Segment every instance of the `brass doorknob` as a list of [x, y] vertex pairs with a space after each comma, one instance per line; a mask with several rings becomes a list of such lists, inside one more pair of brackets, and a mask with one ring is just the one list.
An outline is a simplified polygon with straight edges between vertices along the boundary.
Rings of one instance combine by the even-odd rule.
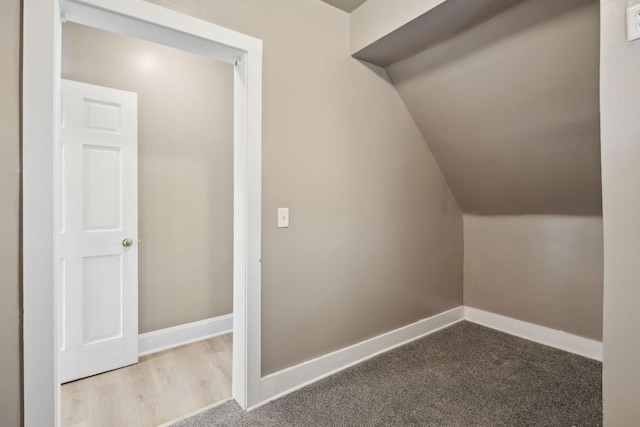
[[131, 247], [133, 244], [133, 239], [128, 237], [123, 239], [122, 243], [124, 247]]

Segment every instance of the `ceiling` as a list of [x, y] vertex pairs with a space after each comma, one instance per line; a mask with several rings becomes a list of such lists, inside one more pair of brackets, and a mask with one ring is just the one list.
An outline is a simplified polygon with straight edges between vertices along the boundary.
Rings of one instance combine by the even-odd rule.
[[322, 1], [342, 10], [349, 13], [358, 8], [362, 4], [367, 0], [322, 0]]
[[525, 0], [514, 3], [497, 15], [489, 14], [489, 19], [433, 44], [420, 52], [387, 67], [388, 74], [418, 125], [440, 166], [463, 212], [486, 215], [540, 214], [601, 215], [599, 92], [599, 6], [597, 0]]
[[359, 59], [384, 67], [407, 58], [465, 32], [509, 9], [525, 0], [451, 0], [442, 2], [383, 37], [358, 51], [353, 56]]

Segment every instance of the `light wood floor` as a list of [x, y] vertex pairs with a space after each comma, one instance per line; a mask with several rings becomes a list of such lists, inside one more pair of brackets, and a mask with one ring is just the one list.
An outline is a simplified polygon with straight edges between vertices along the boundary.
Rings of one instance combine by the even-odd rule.
[[138, 364], [62, 385], [62, 427], [154, 427], [182, 417], [231, 398], [231, 364], [232, 334], [228, 334], [142, 357]]

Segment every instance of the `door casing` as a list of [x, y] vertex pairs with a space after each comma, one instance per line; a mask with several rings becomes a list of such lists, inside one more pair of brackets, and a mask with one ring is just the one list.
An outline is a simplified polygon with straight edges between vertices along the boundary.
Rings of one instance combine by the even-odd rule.
[[234, 231], [233, 302], [234, 318], [233, 371], [232, 394], [243, 410], [258, 405], [261, 399], [261, 266], [261, 144], [262, 120], [262, 41], [246, 35], [139, 0], [23, 0], [22, 110], [22, 273], [23, 307], [23, 412], [25, 427], [60, 425], [60, 386], [57, 373], [57, 335], [55, 227], [56, 176], [59, 166], [56, 162], [60, 114], [61, 19], [158, 43], [234, 64]]

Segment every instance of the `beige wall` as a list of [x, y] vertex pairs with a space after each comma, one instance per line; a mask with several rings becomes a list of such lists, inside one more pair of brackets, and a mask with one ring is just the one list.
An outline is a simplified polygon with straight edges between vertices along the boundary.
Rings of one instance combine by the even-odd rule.
[[155, 44], [67, 22], [63, 27], [63, 77], [70, 79], [138, 93], [139, 153], [139, 326], [141, 333], [232, 313], [233, 189], [233, 70], [231, 65]]
[[[460, 211], [416, 124], [384, 72], [349, 58], [349, 15], [315, 0], [234, 1], [230, 0], [153, 0], [160, 4], [265, 39], [263, 163], [263, 375], [462, 304], [462, 219]], [[595, 242], [590, 250], [580, 251], [574, 243], [597, 241], [597, 218], [563, 218], [550, 216], [543, 218], [514, 217], [505, 223], [498, 218], [465, 217], [469, 253], [475, 240], [480, 248], [491, 239], [514, 243], [496, 245], [496, 250], [488, 255], [490, 262], [500, 256], [498, 249], [508, 246], [527, 256], [515, 260], [523, 269], [504, 273], [504, 280], [522, 276], [529, 267], [522, 259], [532, 259], [543, 271], [552, 262], [541, 255], [559, 247], [548, 231], [563, 222], [559, 235], [565, 236], [571, 262], [594, 258], [599, 246]], [[640, 326], [634, 310], [633, 271], [617, 266], [621, 271], [607, 283], [610, 298], [605, 308], [605, 329], [610, 328], [610, 344], [605, 330], [605, 417], [613, 417], [613, 411], [633, 415], [624, 394], [636, 400], [639, 380], [628, 374], [632, 361], [623, 350], [631, 342], [631, 355], [636, 354], [638, 341], [629, 341], [630, 334]], [[634, 254], [634, 210], [628, 211], [628, 197], [617, 192], [633, 194], [633, 180], [625, 181], [618, 171], [632, 170], [634, 157], [617, 145], [632, 140], [633, 127], [627, 134], [615, 135], [619, 113], [612, 101], [603, 100], [603, 108], [608, 105], [612, 129], [603, 152], [612, 155], [610, 188], [605, 185], [605, 240], [607, 236], [607, 187], [610, 191], [610, 232], [612, 237], [609, 262]], [[611, 2], [610, 35], [603, 34], [604, 39], [622, 36], [620, 14], [624, 1]], [[282, 230], [275, 227], [275, 208], [284, 206], [291, 208], [291, 228]], [[17, 350], [6, 354], [3, 346], [2, 372], [15, 373], [19, 366]], [[2, 275], [17, 257], [19, 247], [9, 242], [7, 257], [2, 258]], [[10, 379], [0, 389], [10, 400], [19, 398], [19, 386]], [[618, 40], [611, 51], [614, 63], [625, 49], [634, 49]], [[3, 24], [1, 30], [10, 29], [2, 44], [18, 37], [17, 27]], [[18, 190], [17, 178], [2, 177], [0, 185]], [[612, 66], [610, 84], [614, 92], [623, 82], [613, 83], [620, 69]], [[548, 283], [556, 283], [564, 268], [554, 268]], [[2, 205], [6, 209], [17, 214], [18, 200]], [[574, 284], [581, 271], [568, 271], [567, 276]], [[593, 19], [592, 5], [578, 13]], [[574, 74], [562, 72], [584, 83], [584, 72]], [[527, 240], [517, 244], [517, 236], [529, 233]], [[608, 356], [621, 366], [608, 368]], [[534, 243], [542, 240], [548, 244], [544, 251]], [[2, 303], [17, 310], [17, 304], [7, 303], [3, 293]], [[467, 274], [473, 256], [464, 261]], [[18, 283], [15, 276], [2, 283]], [[596, 337], [597, 332], [576, 333]], [[17, 104], [8, 110], [17, 115]], [[17, 55], [12, 68], [17, 73]], [[448, 116], [438, 116], [445, 123]], [[470, 225], [477, 220], [481, 227]]]
[[[365, 66], [349, 57], [349, 15], [316, 0], [234, 1], [230, 0], [162, 2], [166, 5], [264, 39], [263, 222], [263, 374], [267, 374], [462, 304], [462, 219], [459, 208], [415, 123], [383, 71]], [[7, 184], [14, 201], [2, 204], [15, 238], [0, 242], [7, 255], [2, 259], [2, 273], [11, 275], [3, 283], [10, 295], [1, 300], [3, 315], [8, 312], [9, 338], [17, 336], [17, 246], [18, 178], [2, 178], [2, 185]], [[18, 344], [3, 346], [1, 391], [3, 399], [2, 425], [17, 425], [20, 393]], [[1, 27], [7, 33], [2, 42], [15, 41], [9, 49], [15, 60], [2, 62], [10, 74], [2, 83], [15, 84], [14, 97], [3, 97], [0, 106], [9, 101], [7, 117], [17, 116], [18, 22], [16, 18]], [[276, 228], [276, 207], [291, 207], [291, 227], [282, 231]], [[10, 135], [8, 149], [17, 153], [17, 121], [7, 126]]]
[[[349, 15], [317, 0], [280, 0], [216, 1], [158, 0], [161, 5], [264, 39], [263, 146], [262, 371], [265, 375], [462, 304], [462, 220], [458, 206], [414, 121], [383, 71], [365, 66], [349, 56]], [[291, 225], [289, 229], [276, 229], [276, 208], [290, 207]]]
[[636, 425], [640, 417], [640, 370], [638, 366], [638, 355], [640, 351], [640, 151], [640, 127], [638, 97], [640, 90], [640, 41], [626, 42], [625, 8], [640, 1], [603, 0], [601, 6], [602, 37], [601, 42], [601, 98], [604, 240], [604, 364], [603, 381], [604, 420], [607, 427]]
[[19, 112], [20, 0], [8, 0], [3, 2], [2, 12], [0, 18], [0, 90], [0, 193], [2, 200], [0, 204], [0, 397], [0, 425], [8, 427], [19, 427], [21, 418], [20, 353], [19, 251], [19, 229], [20, 153]]
[[465, 305], [597, 340], [602, 340], [602, 289], [603, 271], [602, 218], [547, 215], [493, 216], [464, 215], [464, 297]]

